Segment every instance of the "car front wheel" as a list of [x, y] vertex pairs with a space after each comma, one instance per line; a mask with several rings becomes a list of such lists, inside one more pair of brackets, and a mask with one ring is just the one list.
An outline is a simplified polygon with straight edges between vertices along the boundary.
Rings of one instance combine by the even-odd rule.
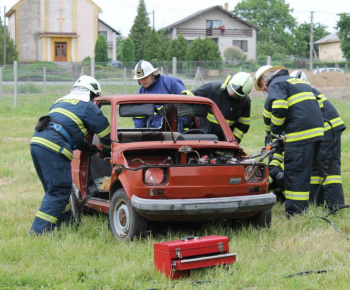
[[254, 227], [259, 228], [269, 228], [271, 225], [272, 218], [272, 214], [271, 210], [265, 210], [267, 211], [262, 211], [260, 212], [249, 220], [249, 221]]
[[142, 237], [145, 233], [147, 229], [147, 221], [142, 217], [135, 211], [126, 195], [124, 189], [118, 189], [114, 194], [112, 198], [110, 203], [109, 214], [109, 223], [110, 229], [117, 240], [126, 242], [131, 241], [136, 237]]

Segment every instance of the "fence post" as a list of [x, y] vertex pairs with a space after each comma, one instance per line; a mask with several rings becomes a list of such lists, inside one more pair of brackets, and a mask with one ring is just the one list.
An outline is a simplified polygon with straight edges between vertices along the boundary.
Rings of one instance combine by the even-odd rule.
[[124, 93], [126, 94], [127, 93], [126, 89], [127, 77], [126, 67], [124, 67]]
[[3, 84], [2, 71], [2, 67], [0, 67], [0, 98], [4, 97], [3, 96]]
[[267, 65], [271, 65], [271, 56], [267, 56]]
[[14, 88], [14, 108], [17, 108], [17, 82], [18, 78], [17, 73], [17, 61], [14, 61]]
[[44, 90], [44, 94], [46, 94], [46, 67], [43, 67], [43, 76]]
[[95, 59], [93, 58], [91, 58], [91, 77], [94, 77], [95, 79]]
[[172, 58], [173, 68], [173, 76], [176, 76], [177, 74], [177, 58], [175, 57]]

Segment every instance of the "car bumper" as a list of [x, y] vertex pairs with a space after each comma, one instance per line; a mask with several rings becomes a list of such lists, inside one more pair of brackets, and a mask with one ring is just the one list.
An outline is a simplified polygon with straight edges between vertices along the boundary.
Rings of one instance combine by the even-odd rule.
[[195, 215], [201, 215], [206, 214], [210, 215], [221, 214], [235, 214], [260, 211], [266, 210], [270, 210], [276, 202], [276, 196], [272, 193], [268, 193], [266, 194], [215, 198], [191, 199], [157, 199], [159, 200], [140, 198], [134, 195], [133, 195], [131, 199], [132, 206], [143, 216], [155, 216], [160, 215], [164, 216]]

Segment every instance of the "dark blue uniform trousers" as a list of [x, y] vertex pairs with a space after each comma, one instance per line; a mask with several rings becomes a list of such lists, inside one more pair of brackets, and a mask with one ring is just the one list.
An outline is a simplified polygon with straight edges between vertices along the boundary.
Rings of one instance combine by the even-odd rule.
[[32, 234], [39, 235], [46, 231], [52, 231], [55, 227], [59, 228], [64, 223], [69, 223], [72, 217], [72, 213], [69, 202], [72, 184], [71, 169], [71, 165], [70, 161], [60, 154], [57, 154], [49, 150], [36, 145], [31, 145], [30, 147], [32, 157], [36, 171], [44, 188], [45, 194], [40, 207], [34, 219], [30, 232]]
[[[327, 134], [321, 144], [316, 166], [314, 168], [312, 172], [310, 195], [310, 202], [323, 207], [325, 201], [327, 207], [332, 208], [341, 206], [345, 204], [341, 175], [341, 137], [342, 131], [335, 132], [335, 142], [334, 144], [332, 134]], [[326, 173], [327, 175], [326, 180], [322, 181]]]
[[316, 164], [317, 156], [320, 146], [320, 141], [292, 146], [285, 146], [284, 166], [285, 170], [284, 176], [285, 194], [286, 199], [285, 204], [285, 212], [287, 217], [291, 216], [295, 214], [300, 214], [308, 209], [309, 201], [310, 184], [312, 168]]

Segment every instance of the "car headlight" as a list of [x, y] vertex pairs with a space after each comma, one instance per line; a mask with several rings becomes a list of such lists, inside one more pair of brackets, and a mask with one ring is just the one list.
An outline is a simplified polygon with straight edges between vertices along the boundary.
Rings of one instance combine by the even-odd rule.
[[147, 168], [144, 172], [144, 183], [147, 185], [152, 186], [161, 185], [165, 183], [166, 181], [166, 168]]

